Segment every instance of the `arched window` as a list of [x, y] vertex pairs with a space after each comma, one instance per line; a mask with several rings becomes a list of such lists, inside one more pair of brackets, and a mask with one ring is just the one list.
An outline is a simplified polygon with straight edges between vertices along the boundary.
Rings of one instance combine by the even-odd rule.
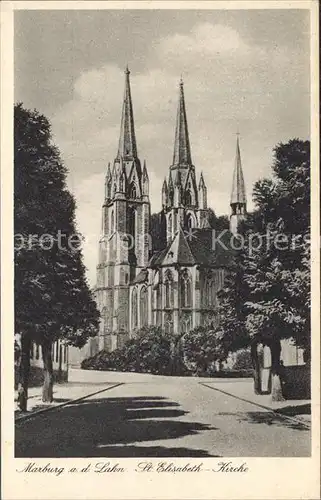
[[36, 360], [39, 360], [40, 356], [39, 348], [39, 344], [36, 344]]
[[137, 328], [138, 324], [138, 309], [137, 294], [137, 290], [135, 287], [132, 292], [131, 310], [132, 318], [132, 329], [133, 329]]
[[174, 211], [174, 224], [173, 229], [174, 235], [178, 230], [178, 215], [176, 211]]
[[212, 307], [216, 305], [216, 301], [217, 281], [217, 275], [213, 275], [211, 274], [207, 277], [205, 285], [205, 297], [206, 305], [210, 307]]
[[191, 206], [192, 204], [192, 196], [190, 190], [188, 190], [185, 194], [185, 203], [187, 206]]
[[115, 195], [117, 191], [117, 186], [115, 182], [114, 184], [113, 191], [113, 195]]
[[136, 245], [136, 211], [134, 207], [128, 207], [127, 216], [127, 228], [128, 242], [129, 248], [128, 246], [130, 256], [134, 256], [135, 255]]
[[140, 297], [140, 327], [146, 326], [148, 323], [148, 292], [146, 287], [145, 286], [141, 288]]
[[181, 280], [181, 306], [183, 307], [190, 308], [192, 305], [192, 293], [191, 280], [189, 272], [186, 270], [182, 273]]
[[185, 313], [181, 321], [181, 329], [182, 333], [187, 333], [191, 330], [192, 326], [192, 320], [191, 313]]
[[110, 233], [113, 233], [115, 229], [115, 223], [114, 210], [111, 210], [110, 221]]
[[173, 279], [171, 271], [167, 271], [165, 277], [165, 281], [164, 286], [165, 284], [165, 308], [173, 308], [173, 301], [174, 303], [173, 296]]
[[168, 238], [171, 238], [172, 232], [172, 214], [169, 214], [168, 217], [168, 224], [167, 228]]
[[133, 181], [130, 187], [129, 196], [132, 199], [136, 199], [137, 195], [137, 191], [136, 186], [134, 182]]
[[164, 322], [165, 332], [168, 334], [172, 334], [173, 332], [173, 323], [172, 314], [171, 312], [167, 312], [166, 314], [165, 312]]
[[124, 188], [124, 178], [123, 174], [120, 178], [119, 182], [119, 186], [120, 192], [123, 192]]

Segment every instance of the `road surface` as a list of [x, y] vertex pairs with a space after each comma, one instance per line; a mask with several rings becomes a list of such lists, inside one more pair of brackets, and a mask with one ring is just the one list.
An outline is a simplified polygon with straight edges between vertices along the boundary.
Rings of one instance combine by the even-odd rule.
[[[298, 457], [310, 455], [310, 431], [302, 425], [248, 402], [243, 401], [203, 385], [207, 380], [195, 378], [162, 377], [132, 374], [119, 374], [121, 385], [74, 403], [32, 417], [16, 423], [15, 446], [15, 457], [199, 457]], [[105, 376], [106, 382], [117, 382], [118, 374], [105, 373], [99, 373], [101, 381]]]

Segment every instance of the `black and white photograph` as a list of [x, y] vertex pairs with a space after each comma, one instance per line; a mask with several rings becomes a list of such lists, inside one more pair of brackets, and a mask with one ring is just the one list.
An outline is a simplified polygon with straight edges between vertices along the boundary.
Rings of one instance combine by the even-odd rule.
[[[245, 475], [249, 469], [247, 458], [312, 458], [313, 385], [311, 378], [313, 363], [320, 363], [318, 350], [319, 326], [311, 320], [312, 239], [319, 215], [312, 217], [311, 192], [316, 186], [314, 177], [311, 102], [311, 1], [303, 8], [199, 8], [181, 8], [175, 4], [160, 8], [128, 2], [125, 7], [72, 8], [59, 1], [59, 8], [19, 8], [13, 12], [13, 173], [13, 269], [14, 320], [10, 331], [14, 368], [14, 459], [23, 459], [19, 472], [35, 477], [39, 473], [59, 477], [58, 459], [86, 459], [91, 472], [122, 474], [122, 459], [135, 459], [135, 471], [176, 475], [209, 471]], [[207, 459], [215, 459], [215, 465], [207, 467]]]

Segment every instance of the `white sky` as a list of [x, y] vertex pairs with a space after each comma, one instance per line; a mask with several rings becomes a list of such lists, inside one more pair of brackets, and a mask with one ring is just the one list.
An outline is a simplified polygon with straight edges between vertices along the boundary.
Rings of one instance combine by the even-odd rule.
[[179, 77], [182, 73], [185, 84], [185, 96], [193, 162], [199, 175], [202, 170], [208, 190], [208, 204], [219, 214], [228, 214], [235, 151], [236, 131], [240, 132], [242, 161], [250, 209], [252, 185], [257, 179], [270, 174], [273, 146], [295, 137], [309, 139], [309, 12], [300, 10], [268, 11], [99, 11], [21, 11], [15, 13], [15, 101], [22, 101], [25, 107], [37, 109], [46, 115], [52, 124], [55, 141], [69, 170], [69, 187], [76, 197], [78, 227], [85, 237], [84, 256], [90, 282], [94, 285], [104, 187], [104, 176], [108, 162], [112, 163], [117, 151], [124, 80], [124, 67], [129, 63], [138, 150], [141, 161], [146, 160], [149, 173], [152, 212], [160, 210], [162, 181], [172, 160]]

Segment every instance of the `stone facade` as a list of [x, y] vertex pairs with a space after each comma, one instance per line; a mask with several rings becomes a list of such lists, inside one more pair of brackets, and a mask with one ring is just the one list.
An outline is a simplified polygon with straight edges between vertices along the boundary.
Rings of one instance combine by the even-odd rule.
[[223, 283], [225, 274], [228, 267], [229, 255], [213, 251], [208, 217], [206, 184], [202, 172], [198, 178], [192, 160], [188, 131], [183, 82], [179, 83], [179, 95], [173, 159], [162, 187], [162, 213], [165, 223], [164, 249], [154, 253], [150, 234], [150, 214], [149, 181], [146, 161], [142, 167], [137, 151], [129, 73], [127, 68], [125, 74], [125, 87], [118, 152], [112, 167], [108, 165], [105, 183], [105, 199], [102, 209], [102, 235], [99, 245], [99, 259], [97, 271], [96, 299], [101, 315], [99, 338], [92, 340], [91, 352], [103, 348], [110, 350], [118, 347], [141, 327], [151, 325], [161, 326], [164, 330], [179, 335], [199, 325], [203, 325], [215, 320], [216, 296]]

